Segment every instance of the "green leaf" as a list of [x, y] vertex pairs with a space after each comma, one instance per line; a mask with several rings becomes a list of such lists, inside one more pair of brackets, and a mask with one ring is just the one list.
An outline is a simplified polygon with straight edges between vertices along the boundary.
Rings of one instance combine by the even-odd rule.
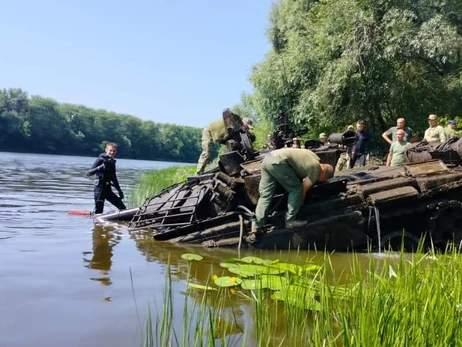
[[187, 286], [190, 288], [196, 289], [200, 289], [206, 291], [210, 290], [213, 291], [217, 291], [217, 289], [213, 287], [201, 285], [199, 284], [189, 283], [188, 281]]
[[230, 287], [234, 286], [239, 285], [242, 283], [242, 279], [236, 277], [224, 276], [222, 277], [218, 277], [218, 278], [214, 280], [214, 282], [217, 286], [224, 287]]
[[284, 277], [273, 275], [263, 275], [256, 279], [248, 279], [243, 281], [241, 287], [248, 290], [259, 289], [264, 289], [266, 288], [274, 290], [281, 290], [289, 285], [288, 279]]
[[260, 275], [264, 274], [268, 275], [272, 274], [274, 275], [279, 274], [284, 272], [286, 271], [274, 268], [261, 265], [241, 264], [233, 264], [233, 266], [229, 267], [228, 270], [233, 273], [237, 274], [243, 277], [248, 277]]
[[190, 253], [184, 253], [186, 254], [182, 254], [181, 257], [183, 259], [190, 261], [194, 260], [199, 261], [203, 259], [203, 257], [199, 255]]
[[254, 263], [252, 264], [265, 265], [270, 265], [278, 262], [280, 260], [275, 260], [263, 259], [258, 257], [254, 257], [248, 256], [247, 257], [239, 258], [234, 258], [235, 262], [240, 262], [249, 264]]
[[272, 299], [278, 301], [283, 301], [287, 304], [309, 310], [321, 311], [321, 304], [315, 298], [315, 292], [304, 287], [296, 286], [290, 286], [287, 290], [283, 290], [275, 292], [271, 296]]

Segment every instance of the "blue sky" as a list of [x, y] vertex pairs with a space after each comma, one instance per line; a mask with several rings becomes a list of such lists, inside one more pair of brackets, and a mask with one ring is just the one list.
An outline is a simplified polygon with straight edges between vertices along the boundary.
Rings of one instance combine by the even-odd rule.
[[223, 109], [238, 103], [242, 92], [253, 90], [248, 78], [253, 64], [263, 60], [270, 47], [266, 37], [272, 0], [235, 0], [231, 1], [209, 0], [138, 0], [128, 1], [80, 0], [2, 1], [0, 16], [0, 88], [21, 88], [31, 94], [52, 98], [61, 103], [68, 102], [132, 115], [145, 120], [201, 127], [220, 117]]

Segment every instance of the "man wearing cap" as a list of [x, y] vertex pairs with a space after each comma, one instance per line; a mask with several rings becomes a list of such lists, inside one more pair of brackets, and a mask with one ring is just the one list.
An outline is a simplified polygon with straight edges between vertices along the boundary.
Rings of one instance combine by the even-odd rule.
[[[412, 143], [416, 141], [417, 140], [417, 136], [411, 128], [405, 126], [405, 119], [403, 118], [398, 118], [397, 121], [397, 125], [393, 127], [390, 128], [382, 134], [382, 137], [387, 143], [391, 145], [394, 141], [398, 141], [397, 140], [396, 134], [398, 129], [403, 129], [404, 131], [404, 140], [405, 140]], [[391, 134], [392, 138], [390, 139], [389, 135], [390, 136]]]
[[[222, 144], [226, 144], [226, 141], [230, 139], [230, 133], [226, 127], [224, 119], [220, 119], [211, 123], [203, 129], [201, 143], [202, 148], [202, 152], [199, 158], [196, 171], [196, 175], [200, 175], [203, 173], [206, 166], [213, 151], [214, 144], [217, 143]], [[243, 130], [247, 132], [253, 128], [253, 123], [251, 119], [247, 117], [241, 118], [239, 115], [229, 112], [234, 118], [238, 124], [241, 124]], [[225, 109], [224, 113], [226, 113], [230, 109]]]
[[437, 116], [433, 114], [430, 114], [428, 118], [429, 127], [425, 132], [424, 139], [428, 142], [440, 142], [442, 143], [446, 141], [446, 135], [443, 127], [439, 125], [438, 126]]
[[320, 133], [319, 136], [319, 140], [323, 145], [326, 144], [327, 144], [327, 138], [326, 133]]
[[456, 133], [456, 129], [457, 123], [455, 120], [451, 120], [448, 122], [448, 126], [445, 129], [445, 134], [447, 139], [449, 139], [455, 136], [457, 136]]
[[297, 214], [308, 190], [317, 182], [321, 182], [325, 181], [333, 176], [334, 170], [332, 166], [328, 164], [321, 164], [318, 156], [313, 152], [307, 149], [286, 148], [282, 148], [270, 152], [263, 160], [261, 167], [261, 179], [259, 185], [259, 191], [260, 195], [255, 212], [255, 218], [252, 222], [252, 234], [260, 233], [264, 225], [278, 182], [288, 193], [288, 207], [286, 215], [286, 228], [295, 228], [302, 227], [307, 224], [307, 220], [296, 220]]

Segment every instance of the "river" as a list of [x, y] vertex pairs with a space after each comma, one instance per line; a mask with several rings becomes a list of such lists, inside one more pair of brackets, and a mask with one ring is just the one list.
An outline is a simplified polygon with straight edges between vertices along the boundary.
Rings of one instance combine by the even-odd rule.
[[[68, 210], [93, 210], [92, 180], [84, 176], [95, 158], [86, 157], [6, 153], [0, 153], [0, 329], [0, 346], [16, 347], [107, 346], [115, 347], [141, 346], [140, 322], [144, 326], [148, 303], [154, 316], [162, 312], [164, 285], [167, 271], [171, 271], [172, 279], [176, 284], [173, 296], [178, 310], [182, 307], [186, 293], [185, 282], [187, 266], [180, 256], [186, 252], [200, 253], [205, 258], [195, 270], [196, 281], [205, 283], [212, 272], [210, 264], [215, 264], [227, 258], [237, 256], [237, 251], [222, 249], [210, 250], [158, 242], [132, 234], [124, 226], [94, 226], [91, 217], [67, 215]], [[186, 164], [135, 160], [117, 159], [118, 180], [127, 195], [140, 174], [148, 170]], [[246, 253], [274, 259], [295, 257], [299, 260], [309, 255], [255, 251]], [[332, 261], [339, 273], [349, 266], [349, 255], [333, 254]], [[107, 204], [104, 211], [112, 210]]]

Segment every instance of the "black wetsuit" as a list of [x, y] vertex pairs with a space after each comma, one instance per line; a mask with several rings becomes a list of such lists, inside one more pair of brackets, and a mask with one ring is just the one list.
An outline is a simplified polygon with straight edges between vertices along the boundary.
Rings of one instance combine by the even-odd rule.
[[[126, 207], [122, 201], [123, 194], [118, 181], [116, 173], [116, 160], [105, 153], [101, 153], [87, 173], [88, 176], [96, 175], [94, 192], [95, 208], [95, 214], [102, 213], [104, 208], [104, 203], [107, 199], [109, 202], [120, 210], [126, 209]], [[119, 197], [111, 190], [111, 183], [119, 193]]]

